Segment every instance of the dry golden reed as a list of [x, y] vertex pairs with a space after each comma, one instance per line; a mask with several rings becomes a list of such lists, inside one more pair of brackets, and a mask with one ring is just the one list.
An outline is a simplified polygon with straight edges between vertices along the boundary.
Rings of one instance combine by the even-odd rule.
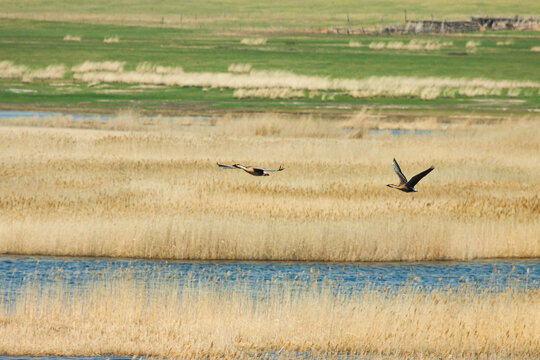
[[[416, 122], [389, 122], [366, 112], [359, 113], [357, 117], [341, 121], [306, 117], [272, 116], [220, 117], [211, 121], [150, 119], [128, 112], [107, 121], [74, 121], [64, 118], [3, 120], [0, 129], [0, 253], [193, 259], [285, 260], [328, 261], [465, 260], [484, 258], [540, 257], [540, 196], [540, 158], [540, 133], [535, 120], [512, 119], [499, 123], [481, 125], [453, 122], [449, 125], [433, 119], [423, 119]], [[405, 194], [385, 187], [397, 180], [390, 164], [395, 156], [408, 177], [434, 164], [435, 170], [418, 185], [419, 193]], [[216, 163], [238, 163], [275, 168], [282, 164], [286, 170], [261, 179], [238, 170], [221, 170]], [[394, 136], [369, 130], [369, 129], [434, 129], [434, 134]]]
[[321, 288], [279, 284], [270, 281], [257, 296], [240, 283], [228, 289], [212, 281], [188, 282], [180, 288], [172, 282], [155, 284], [148, 290], [148, 284], [134, 280], [107, 280], [88, 285], [86, 290], [66, 289], [60, 284], [43, 290], [30, 284], [10, 308], [0, 307], [0, 353], [15, 356], [33, 355], [74, 356], [94, 356], [98, 355], [133, 356], [140, 355], [173, 358], [209, 358], [234, 359], [244, 357], [281, 355], [286, 358], [311, 354], [316, 358], [326, 358], [330, 355], [380, 356], [387, 358], [475, 358], [479, 357], [534, 358], [540, 353], [540, 293], [538, 289], [504, 289], [494, 292], [464, 285], [456, 289], [422, 290], [412, 285], [398, 289], [378, 288], [367, 285], [356, 294], [350, 296], [332, 293], [329, 286]]

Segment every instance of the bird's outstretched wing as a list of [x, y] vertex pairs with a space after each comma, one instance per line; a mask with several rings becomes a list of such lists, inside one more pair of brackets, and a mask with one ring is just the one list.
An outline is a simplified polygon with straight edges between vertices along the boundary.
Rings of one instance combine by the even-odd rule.
[[236, 167], [225, 165], [217, 163], [216, 163], [220, 168], [225, 169], [237, 169]]
[[392, 164], [395, 172], [396, 173], [400, 180], [400, 185], [402, 184], [406, 184], [407, 182], [407, 180], [405, 176], [402, 172], [397, 162], [394, 157]]
[[424, 177], [433, 170], [434, 170], [434, 167], [432, 165], [430, 168], [414, 176], [407, 182], [407, 186], [412, 187], [413, 187]]
[[272, 169], [260, 168], [256, 168], [254, 169], [259, 169], [264, 171], [267, 172], [275, 172], [284, 170], [284, 168], [280, 165], [279, 169]]

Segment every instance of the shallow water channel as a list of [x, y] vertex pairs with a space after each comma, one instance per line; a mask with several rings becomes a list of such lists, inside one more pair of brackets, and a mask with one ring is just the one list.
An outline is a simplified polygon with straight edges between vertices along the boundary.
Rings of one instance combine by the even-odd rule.
[[479, 286], [489, 286], [494, 288], [512, 286], [540, 287], [540, 260], [499, 260], [464, 262], [396, 263], [304, 263], [274, 262], [228, 262], [164, 261], [129, 259], [0, 256], [0, 281], [2, 298], [6, 301], [14, 300], [30, 281], [35, 285], [52, 285], [60, 283], [65, 287], [83, 287], [94, 280], [120, 280], [126, 276], [150, 284], [162, 281], [173, 281], [180, 289], [185, 281], [208, 281], [232, 287], [241, 283], [256, 292], [269, 282], [276, 284], [283, 283], [332, 285], [335, 290], [344, 293], [355, 292], [369, 284], [374, 287], [393, 288], [411, 284], [426, 289], [441, 287], [456, 287], [468, 284]]

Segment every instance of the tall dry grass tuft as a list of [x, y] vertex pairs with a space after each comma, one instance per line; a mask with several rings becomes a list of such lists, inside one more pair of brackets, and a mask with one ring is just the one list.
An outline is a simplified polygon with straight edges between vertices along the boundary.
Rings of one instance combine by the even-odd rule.
[[531, 50], [533, 52], [540, 52], [540, 46], [534, 46], [536, 47], [532, 47]]
[[465, 47], [468, 49], [472, 49], [477, 47], [481, 45], [481, 43], [480, 41], [470, 40], [466, 43]]
[[104, 43], [108, 44], [119, 43], [119, 38], [117, 36], [113, 36], [113, 37], [104, 38]]
[[21, 78], [26, 71], [28, 71], [27, 67], [23, 65], [16, 65], [11, 61], [0, 61], [0, 78], [8, 79]]
[[267, 39], [265, 38], [245, 38], [241, 40], [241, 44], [246, 45], [265, 45], [267, 41]]
[[178, 74], [183, 74], [184, 72], [183, 68], [179, 66], [174, 67], [164, 66], [154, 64], [147, 62], [139, 63], [136, 68], [136, 72], [141, 73], [146, 73], [167, 74], [171, 75]]
[[503, 41], [498, 41], [496, 42], [496, 46], [512, 46], [514, 45], [514, 41], [512, 40], [507, 40]]
[[228, 68], [228, 72], [231, 73], [249, 73], [251, 70], [252, 66], [249, 64], [231, 64]]
[[86, 61], [79, 65], [72, 67], [71, 71], [74, 73], [101, 72], [99, 71], [116, 72], [122, 72], [126, 63], [125, 61], [110, 61], [98, 62]]
[[31, 82], [35, 80], [47, 80], [62, 79], [66, 72], [65, 65], [48, 65], [45, 69], [41, 69], [29, 70], [24, 73], [22, 77], [22, 82]]
[[67, 34], [63, 39], [63, 41], [81, 42], [81, 37], [77, 36], [73, 36], [69, 34]]
[[350, 40], [352, 41], [349, 41], [349, 47], [353, 48], [357, 48], [362, 46], [363, 45], [359, 42], [355, 41]]
[[[340, 120], [284, 116], [263, 116], [226, 117], [210, 121], [193, 120], [187, 127], [181, 121], [144, 119], [134, 114], [125, 114], [109, 121], [50, 121], [31, 119], [17, 128], [15, 120], [2, 120], [0, 130], [0, 177], [0, 253], [193, 259], [344, 261], [437, 260], [468, 260], [482, 258], [540, 257], [540, 225], [537, 220], [540, 213], [540, 163], [537, 157], [540, 134], [535, 119], [478, 125], [451, 120], [423, 119], [412, 122], [390, 122], [364, 110], [349, 120]], [[395, 156], [409, 175], [432, 164], [437, 169], [418, 186], [419, 194], [401, 194], [384, 186], [396, 180], [390, 164]], [[268, 167], [284, 166], [286, 170], [263, 179], [253, 178], [241, 172], [220, 170], [215, 162], [236, 162]], [[434, 130], [430, 135], [394, 137], [371, 129]], [[91, 130], [54, 129], [42, 126], [95, 128]]]
[[0, 353], [11, 355], [93, 356], [105, 353], [116, 356], [140, 355], [173, 358], [249, 358], [261, 356], [310, 357], [326, 358], [330, 355], [383, 356], [387, 358], [419, 357], [426, 358], [475, 358], [479, 357], [534, 358], [540, 351], [540, 311], [540, 293], [538, 289], [480, 289], [465, 285], [456, 289], [424, 290], [413, 285], [397, 289], [375, 288], [367, 284], [359, 292], [352, 295], [336, 294], [328, 287], [285, 285], [272, 282], [262, 285], [262, 291], [254, 295], [242, 284], [227, 288], [227, 281], [198, 283], [189, 281], [180, 288], [172, 282], [160, 281], [152, 286], [135, 280], [108, 280], [88, 285], [86, 290], [69, 289], [59, 285], [42, 290], [30, 284], [12, 306], [0, 308]]

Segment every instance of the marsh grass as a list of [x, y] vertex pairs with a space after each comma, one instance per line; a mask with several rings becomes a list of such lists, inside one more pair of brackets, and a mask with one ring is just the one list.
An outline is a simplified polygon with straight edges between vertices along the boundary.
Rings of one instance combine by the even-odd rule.
[[79, 289], [55, 283], [43, 289], [29, 281], [27, 287], [9, 307], [0, 307], [0, 353], [12, 355], [94, 356], [98, 355], [175, 357], [186, 358], [234, 358], [265, 355], [302, 356], [307, 353], [316, 358], [336, 355], [381, 356], [387, 358], [419, 357], [426, 358], [450, 357], [455, 358], [487, 357], [534, 358], [540, 351], [539, 319], [540, 294], [538, 288], [480, 288], [466, 284], [453, 289], [426, 290], [412, 284], [397, 288], [376, 288], [367, 282], [352, 294], [342, 294], [335, 291], [332, 284], [304, 285], [293, 282], [284, 284], [272, 280], [260, 285], [260, 291], [254, 292], [240, 281], [234, 286], [227, 285], [227, 279], [196, 281], [185, 280], [179, 287], [172, 279], [154, 281], [151, 285], [124, 275], [113, 280], [95, 281]]
[[[464, 122], [443, 124], [432, 118], [411, 122], [389, 122], [365, 111], [350, 119], [341, 121], [309, 117], [269, 116], [224, 117], [208, 121], [179, 122], [157, 118], [149, 121], [130, 111], [106, 122], [51, 120], [45, 125], [38, 119], [4, 121], [0, 130], [0, 154], [2, 182], [0, 186], [0, 253], [192, 259], [346, 261], [431, 260], [467, 260], [481, 258], [540, 257], [539, 223], [540, 189], [539, 134], [536, 119], [507, 121], [482, 125]], [[437, 169], [418, 185], [419, 193], [403, 194], [384, 186], [397, 180], [390, 164], [395, 156], [408, 177], [432, 164]], [[286, 170], [260, 180], [239, 171], [218, 169], [215, 162], [248, 164], [267, 167], [284, 166]], [[368, 129], [397, 129], [436, 129], [431, 135], [394, 137], [387, 134], [371, 134]]]

